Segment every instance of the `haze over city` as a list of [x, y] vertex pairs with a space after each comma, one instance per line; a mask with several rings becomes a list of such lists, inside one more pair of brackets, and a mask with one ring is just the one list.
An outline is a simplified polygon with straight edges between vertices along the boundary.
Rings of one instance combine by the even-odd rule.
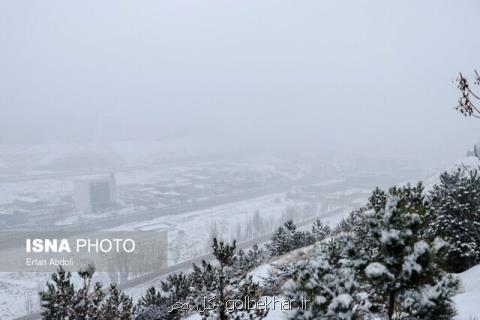
[[10, 2], [1, 3], [0, 59], [1, 117], [0, 138], [3, 143], [75, 142], [144, 139], [202, 138], [206, 144], [209, 139], [221, 137], [225, 144], [258, 150], [352, 150], [368, 153], [415, 156], [442, 164], [457, 159], [478, 139], [470, 134], [477, 124], [461, 118], [454, 111], [457, 95], [453, 81], [460, 71], [467, 72], [475, 68], [480, 45], [472, 36], [479, 4], [474, 1], [448, 2], [423, 2], [407, 1], [387, 3], [381, 1], [331, 2], [308, 1], [303, 7], [290, 2], [261, 1], [225, 2], [211, 1], [137, 2], [133, 8], [127, 1], [85, 2], [70, 5], [60, 1]]

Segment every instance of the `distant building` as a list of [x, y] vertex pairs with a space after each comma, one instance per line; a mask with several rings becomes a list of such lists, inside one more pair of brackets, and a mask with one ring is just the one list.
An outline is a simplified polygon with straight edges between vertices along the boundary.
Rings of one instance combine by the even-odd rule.
[[18, 208], [32, 210], [39, 209], [44, 206], [45, 202], [35, 197], [31, 196], [20, 196], [15, 199], [15, 204]]
[[74, 181], [74, 200], [76, 208], [84, 213], [89, 213], [101, 211], [115, 206], [117, 200], [116, 189], [116, 181], [113, 173], [106, 176], [91, 176], [78, 179]]
[[25, 223], [27, 222], [28, 213], [25, 211], [14, 210], [10, 209], [6, 210], [1, 210], [0, 208], [0, 225], [3, 226], [8, 226]]

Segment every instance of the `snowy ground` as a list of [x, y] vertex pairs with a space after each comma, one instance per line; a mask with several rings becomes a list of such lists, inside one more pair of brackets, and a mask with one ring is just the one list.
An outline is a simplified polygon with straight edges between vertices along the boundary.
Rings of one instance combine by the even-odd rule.
[[17, 316], [37, 310], [36, 306], [38, 306], [39, 302], [38, 298], [39, 286], [37, 281], [41, 279], [46, 279], [47, 275], [30, 274], [30, 276], [25, 274], [7, 273], [0, 273], [0, 293], [1, 297], [0, 302], [0, 319], [4, 320], [12, 319]]
[[457, 320], [471, 320], [480, 319], [480, 265], [478, 265], [460, 274], [459, 277], [462, 282], [463, 287], [458, 295], [454, 299], [456, 305], [458, 310]]
[[139, 231], [168, 230], [169, 249], [170, 264], [188, 259], [203, 254], [209, 249], [211, 238], [214, 235], [225, 240], [230, 240], [234, 238], [240, 240], [249, 240], [245, 236], [246, 228], [253, 219], [256, 211], [266, 226], [263, 233], [270, 232], [273, 227], [283, 222], [286, 216], [287, 207], [298, 208], [307, 203], [301, 203], [286, 199], [284, 193], [278, 193], [251, 199], [192, 212], [185, 214], [164, 216], [146, 221], [119, 226], [111, 231]]

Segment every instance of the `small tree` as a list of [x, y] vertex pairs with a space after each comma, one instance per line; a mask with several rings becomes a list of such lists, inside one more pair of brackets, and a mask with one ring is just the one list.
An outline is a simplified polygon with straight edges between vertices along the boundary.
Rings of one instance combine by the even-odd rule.
[[[432, 242], [428, 242], [422, 239], [423, 233], [422, 228], [426, 210], [426, 204], [421, 192], [421, 188], [408, 186], [401, 188], [391, 188], [387, 196], [384, 209], [379, 211], [372, 210], [367, 213], [366, 217], [375, 249], [365, 268], [361, 267], [368, 282], [379, 295], [384, 298], [382, 303], [386, 308], [387, 319], [393, 319], [406, 312], [401, 306], [406, 296], [413, 297], [421, 297], [421, 292], [439, 284], [444, 284], [447, 288], [441, 288], [443, 292], [451, 293], [440, 297], [442, 297], [442, 304], [450, 305], [452, 310], [450, 298], [456, 287], [456, 282], [445, 280], [447, 276], [440, 268], [445, 242], [438, 238]], [[429, 311], [434, 312], [443, 306], [439, 304], [429, 304]], [[445, 319], [451, 319], [453, 313], [443, 315]]]
[[103, 303], [100, 309], [100, 319], [105, 320], [128, 320], [132, 319], [133, 315], [133, 305], [132, 298], [121, 292], [120, 291], [115, 283], [111, 283], [109, 289], [109, 295]]
[[440, 177], [440, 184], [434, 186], [430, 194], [432, 208], [429, 212], [428, 217], [428, 223], [426, 227], [426, 233], [429, 239], [439, 236], [448, 241], [450, 245], [447, 254], [446, 267], [448, 271], [457, 272], [461, 272], [480, 262], [480, 176], [477, 170], [468, 170], [459, 168], [451, 173], [445, 171]]
[[326, 319], [332, 319], [348, 320], [361, 319], [364, 310], [368, 304], [366, 299], [367, 295], [361, 291], [361, 285], [356, 278], [355, 270], [351, 267], [355, 264], [345, 256], [333, 248], [343, 247], [344, 243], [336, 245], [317, 244], [315, 251], [315, 256], [310, 260], [300, 263], [296, 267], [297, 271], [293, 274], [293, 279], [285, 284], [285, 291], [286, 297], [293, 301], [308, 301], [306, 304], [298, 306], [290, 318], [295, 320]]
[[157, 291], [154, 287], [149, 288], [144, 296], [140, 300], [137, 307], [139, 316], [137, 320], [153, 320], [160, 319], [164, 320], [179, 319], [186, 311], [179, 308], [175, 308], [176, 305], [182, 304], [187, 301], [191, 292], [191, 277], [183, 272], [168, 275], [165, 281], [161, 281], [161, 290]]
[[157, 291], [155, 287], [149, 287], [151, 288], [147, 289], [146, 293], [143, 297], [142, 296], [137, 304], [141, 307], [148, 307], [157, 306], [161, 304], [163, 302], [161, 294]]
[[78, 276], [83, 280], [82, 286], [77, 290], [71, 280], [71, 273], [66, 271], [61, 267], [51, 277], [53, 283], [47, 282], [47, 290], [40, 293], [41, 305], [43, 309], [42, 314], [44, 320], [65, 320], [69, 319], [78, 320], [88, 319], [120, 320], [133, 320], [133, 303], [131, 298], [125, 294], [120, 292], [116, 284], [111, 284], [106, 295], [103, 291], [102, 286], [99, 282], [93, 283], [94, 267], [89, 265], [88, 267], [78, 272]]
[[313, 223], [312, 228], [312, 232], [311, 232], [315, 241], [320, 241], [326, 238], [330, 233], [331, 232], [330, 227], [322, 222], [321, 219], [316, 219]]
[[291, 235], [287, 231], [284, 226], [280, 226], [275, 230], [270, 242], [266, 244], [266, 247], [271, 256], [281, 255], [289, 251], [291, 247]]
[[268, 271], [268, 275], [263, 279], [262, 290], [262, 294], [269, 296], [276, 296], [280, 294], [282, 287], [286, 282], [292, 278], [295, 272], [297, 267], [294, 263], [280, 264], [276, 264], [270, 263], [271, 268]]
[[47, 291], [40, 292], [41, 306], [43, 309], [42, 313], [43, 319], [48, 320], [81, 319], [99, 319], [101, 303], [105, 295], [102, 290], [102, 285], [98, 282], [94, 284], [92, 282], [94, 271], [93, 265], [85, 269], [78, 272], [79, 277], [83, 280], [83, 286], [77, 290], [71, 280], [71, 273], [66, 271], [61, 267], [51, 277], [53, 283], [47, 283]]
[[405, 311], [403, 312], [409, 315], [408, 319], [429, 320], [450, 320], [457, 313], [452, 303], [451, 297], [456, 294], [459, 288], [459, 282], [452, 274], [447, 274], [433, 285], [426, 285], [419, 290], [409, 290], [402, 296], [400, 309]]
[[57, 272], [52, 274], [51, 277], [52, 282], [47, 282], [47, 290], [40, 293], [41, 306], [43, 310], [42, 313], [43, 319], [50, 320], [60, 320], [69, 317], [72, 313], [70, 304], [74, 299], [76, 292], [73, 284], [71, 281], [71, 273], [65, 271], [61, 266]]
[[291, 219], [288, 220], [281, 226], [276, 229], [269, 243], [266, 244], [266, 247], [271, 256], [278, 256], [299, 248], [313, 244], [315, 242], [315, 238], [310, 232], [298, 231], [296, 226]]
[[241, 308], [231, 308], [230, 303], [236, 300], [244, 301], [247, 296], [253, 301], [257, 295], [258, 286], [245, 271], [238, 268], [236, 252], [236, 242], [229, 244], [214, 238], [213, 243], [212, 250], [216, 260], [215, 264], [203, 261], [200, 267], [194, 264], [192, 275], [192, 283], [194, 286], [194, 291], [192, 295], [192, 303], [200, 308], [202, 319], [214, 320], [224, 320], [261, 319], [266, 316], [265, 310], [249, 310], [246, 305]]
[[250, 264], [250, 268], [256, 267], [266, 260], [267, 256], [265, 251], [262, 247], [261, 249], [257, 244], [254, 244], [251, 249], [248, 250], [246, 256], [247, 262], [248, 260]]

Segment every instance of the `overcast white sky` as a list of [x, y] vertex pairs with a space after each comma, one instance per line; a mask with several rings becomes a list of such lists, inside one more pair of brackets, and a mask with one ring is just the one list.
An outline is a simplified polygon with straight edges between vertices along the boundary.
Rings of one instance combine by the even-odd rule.
[[466, 148], [480, 138], [480, 120], [464, 119], [453, 110], [458, 95], [453, 81], [458, 71], [469, 73], [480, 66], [480, 42], [478, 36], [480, 1], [272, 1], [268, 0], [244, 1], [52, 1], [15, 1], [0, 1], [0, 143], [106, 139], [130, 139], [220, 136], [240, 144], [299, 146], [313, 149], [327, 147], [363, 149], [367, 152], [383, 151], [456, 158], [463, 155]]

